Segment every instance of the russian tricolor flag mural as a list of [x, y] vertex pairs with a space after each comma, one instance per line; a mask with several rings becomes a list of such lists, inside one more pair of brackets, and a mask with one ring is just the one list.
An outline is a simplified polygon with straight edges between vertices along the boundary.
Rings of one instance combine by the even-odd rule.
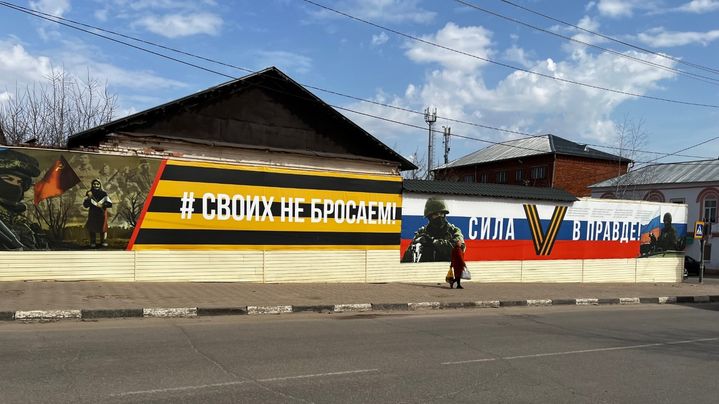
[[498, 199], [481, 199], [474, 197], [447, 196], [411, 193], [403, 196], [401, 243], [400, 253], [402, 262], [418, 262], [449, 261], [449, 253], [453, 245], [462, 244], [465, 250], [465, 260], [472, 261], [632, 258], [653, 255], [667, 251], [683, 251], [687, 228], [687, 205], [638, 201], [620, 201], [585, 198], [572, 203], [553, 203]]

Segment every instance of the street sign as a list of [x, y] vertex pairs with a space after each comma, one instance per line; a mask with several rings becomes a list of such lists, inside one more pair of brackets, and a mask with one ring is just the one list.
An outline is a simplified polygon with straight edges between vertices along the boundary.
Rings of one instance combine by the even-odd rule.
[[694, 238], [697, 239], [702, 239], [704, 236], [704, 229], [705, 223], [702, 221], [695, 222]]

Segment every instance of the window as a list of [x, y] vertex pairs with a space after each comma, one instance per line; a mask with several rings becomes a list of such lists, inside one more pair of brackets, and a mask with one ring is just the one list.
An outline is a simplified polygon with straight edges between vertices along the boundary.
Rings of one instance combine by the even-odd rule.
[[533, 167], [531, 170], [531, 178], [534, 179], [544, 179], [546, 176], [546, 168], [545, 166], [541, 166], [539, 167]]
[[472, 175], [465, 175], [464, 180], [464, 182], [468, 182], [469, 183], [474, 182], [474, 176]]
[[717, 222], [717, 199], [705, 199], [703, 209], [704, 214], [704, 218], [711, 222]]
[[523, 170], [519, 169], [515, 171], [515, 181], [517, 182], [521, 182], [523, 179]]
[[671, 198], [670, 201], [672, 203], [680, 204], [684, 204], [685, 202], [685, 198]]
[[507, 181], [507, 171], [498, 171], [496, 175], [496, 182], [499, 183], [506, 183]]
[[479, 182], [483, 183], [487, 183], [487, 175], [486, 173], [482, 173], [480, 176], [480, 178]]

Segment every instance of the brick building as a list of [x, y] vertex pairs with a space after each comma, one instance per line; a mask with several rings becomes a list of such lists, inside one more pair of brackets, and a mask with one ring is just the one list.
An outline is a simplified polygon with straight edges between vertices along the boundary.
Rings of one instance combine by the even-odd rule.
[[631, 160], [623, 157], [603, 152], [551, 134], [513, 140], [491, 146], [474, 152], [433, 170], [435, 179], [448, 181], [490, 183], [560, 188], [576, 196], [591, 196], [589, 185], [626, 173]]

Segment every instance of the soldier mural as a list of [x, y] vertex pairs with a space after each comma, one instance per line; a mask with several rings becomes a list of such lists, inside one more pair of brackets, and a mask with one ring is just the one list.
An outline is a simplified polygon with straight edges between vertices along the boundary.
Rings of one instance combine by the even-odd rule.
[[135, 157], [107, 155], [43, 149], [0, 148], [0, 250], [77, 250], [91, 248], [126, 249], [159, 166], [160, 161]]
[[641, 256], [648, 256], [661, 253], [668, 251], [682, 251], [685, 247], [685, 243], [684, 239], [677, 236], [677, 232], [672, 224], [672, 214], [668, 212], [663, 215], [663, 226], [661, 229], [658, 237], [656, 237], [654, 233], [649, 233], [649, 243], [641, 246]]
[[23, 200], [24, 194], [31, 186], [34, 178], [40, 174], [39, 163], [35, 158], [10, 149], [0, 149], [0, 246], [6, 250], [30, 250], [43, 249], [47, 247], [46, 243], [40, 233], [40, 229], [38, 223], [32, 223], [26, 218], [25, 214], [27, 207]]
[[427, 199], [424, 209], [424, 216], [428, 221], [427, 225], [420, 227], [415, 233], [410, 245], [404, 253], [401, 262], [423, 262], [450, 261], [452, 248], [455, 244], [459, 243], [463, 251], [466, 249], [464, 241], [464, 237], [460, 229], [447, 221], [446, 216], [449, 212], [444, 201], [441, 199], [432, 197]]

